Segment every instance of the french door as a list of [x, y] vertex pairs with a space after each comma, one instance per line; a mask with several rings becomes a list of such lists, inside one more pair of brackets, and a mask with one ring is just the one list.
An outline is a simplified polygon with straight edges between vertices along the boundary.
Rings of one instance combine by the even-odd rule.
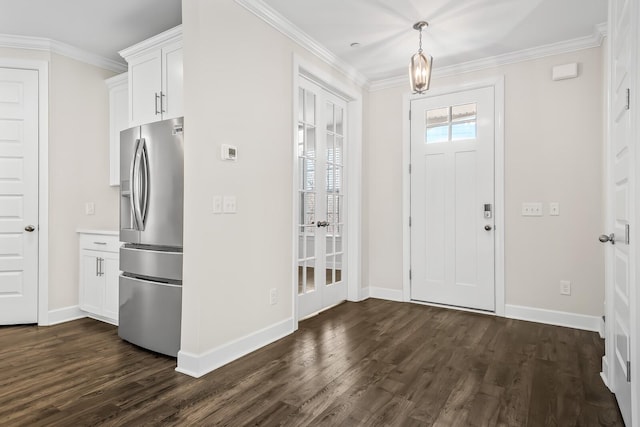
[[495, 129], [494, 87], [486, 87], [467, 91], [418, 99], [411, 102], [411, 299], [415, 300], [491, 311], [495, 310], [495, 258], [494, 145]]
[[297, 154], [297, 179], [298, 187], [296, 228], [297, 232], [297, 274], [298, 318], [302, 318], [346, 300], [347, 293], [345, 269], [346, 263], [345, 216], [345, 162], [346, 102], [301, 76], [298, 91], [298, 107], [296, 148]]
[[38, 130], [38, 71], [6, 68], [0, 68], [0, 324], [36, 323], [38, 319]]

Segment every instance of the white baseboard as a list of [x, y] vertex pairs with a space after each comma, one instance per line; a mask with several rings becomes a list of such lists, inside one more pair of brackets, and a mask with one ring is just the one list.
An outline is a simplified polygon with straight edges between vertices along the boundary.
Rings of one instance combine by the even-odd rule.
[[601, 378], [606, 386], [610, 389], [607, 377], [607, 372], [609, 372], [608, 367], [608, 363], [606, 355], [602, 357], [602, 370], [600, 373]]
[[47, 325], [41, 324], [41, 326], [49, 326], [66, 322], [82, 318], [87, 317], [87, 314], [80, 309], [78, 305], [57, 309], [48, 311], [48, 320]]
[[373, 298], [393, 301], [400, 302], [404, 302], [404, 296], [402, 290], [396, 290], [384, 288], [374, 287], [369, 287], [368, 290], [369, 297]]
[[92, 314], [87, 313], [86, 316], [87, 317], [100, 321], [111, 324], [111, 325], [118, 326], [118, 321], [110, 318], [98, 315]]
[[360, 302], [370, 298], [370, 288], [368, 287], [364, 288], [361, 288], [359, 291], [359, 298], [358, 302]]
[[598, 332], [600, 336], [601, 339], [605, 339], [605, 320], [601, 317], [600, 316], [599, 323], [599, 327]]
[[292, 317], [225, 344], [201, 354], [195, 354], [180, 350], [178, 353], [176, 371], [193, 377], [198, 378], [243, 356], [280, 339], [294, 332], [294, 322]]
[[601, 328], [600, 324], [602, 320], [600, 316], [592, 316], [566, 312], [543, 309], [531, 307], [513, 305], [507, 304], [505, 307], [505, 317], [509, 318], [536, 322], [541, 323], [567, 327], [595, 332], [599, 332]]

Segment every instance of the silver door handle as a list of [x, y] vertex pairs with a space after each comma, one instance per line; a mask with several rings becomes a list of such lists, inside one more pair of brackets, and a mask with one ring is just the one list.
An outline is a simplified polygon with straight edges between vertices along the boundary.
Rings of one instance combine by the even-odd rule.
[[144, 230], [149, 201], [149, 161], [146, 143], [146, 139], [142, 138], [141, 142], [142, 146], [141, 150], [141, 165], [142, 169], [141, 173], [142, 183], [142, 199], [140, 209], [140, 218], [141, 226], [140, 230]]
[[166, 96], [161, 90], [160, 95], [161, 96], [160, 103], [160, 109], [162, 113], [164, 113], [166, 112], [165, 107], [166, 100], [165, 102], [165, 100]]
[[484, 228], [487, 232], [488, 231], [492, 230], [492, 226], [490, 225], [485, 225]]
[[33, 225], [29, 225], [25, 227], [25, 231], [29, 232], [33, 232], [35, 229], [35, 227]]
[[155, 93], [155, 115], [157, 115], [159, 114], [158, 105], [158, 100], [160, 99], [160, 95], [157, 93]]
[[99, 258], [100, 264], [100, 268], [99, 273], [100, 271], [100, 276], [103, 276], [104, 274], [104, 260], [103, 258]]
[[96, 268], [95, 266], [96, 272], [96, 277], [100, 276], [99, 275], [99, 259], [101, 258], [97, 257], [96, 258]]
[[603, 234], [599, 236], [599, 241], [603, 243], [610, 242], [611, 244], [615, 244], [615, 237], [614, 233], [612, 233], [608, 235]]

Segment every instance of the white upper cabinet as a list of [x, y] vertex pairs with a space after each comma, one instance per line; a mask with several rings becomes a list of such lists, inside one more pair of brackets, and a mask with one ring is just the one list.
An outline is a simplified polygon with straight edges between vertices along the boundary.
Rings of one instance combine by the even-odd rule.
[[182, 79], [183, 71], [182, 38], [181, 25], [124, 50], [119, 53], [129, 64], [128, 76], [129, 94], [129, 126], [135, 126], [171, 118], [183, 116], [183, 90]]
[[119, 153], [120, 149], [119, 140], [121, 131], [129, 128], [128, 99], [128, 73], [124, 73], [105, 80], [109, 91], [110, 113], [110, 186], [116, 186], [120, 185]]

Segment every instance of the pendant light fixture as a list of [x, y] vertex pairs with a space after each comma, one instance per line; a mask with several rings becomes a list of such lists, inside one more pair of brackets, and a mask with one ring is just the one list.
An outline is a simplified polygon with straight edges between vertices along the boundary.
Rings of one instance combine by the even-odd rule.
[[429, 88], [431, 75], [432, 61], [432, 57], [423, 53], [422, 44], [422, 30], [429, 25], [426, 21], [420, 21], [412, 25], [414, 29], [419, 31], [419, 51], [411, 57], [409, 69], [410, 73], [410, 81], [412, 92], [415, 94], [424, 94]]

